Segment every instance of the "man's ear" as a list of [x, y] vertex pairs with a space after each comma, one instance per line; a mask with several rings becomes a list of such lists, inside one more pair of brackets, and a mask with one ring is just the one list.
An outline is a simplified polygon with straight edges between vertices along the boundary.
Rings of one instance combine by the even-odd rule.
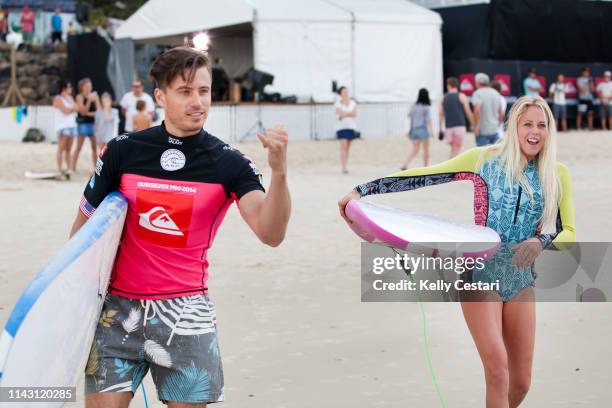
[[154, 90], [154, 94], [156, 101], [157, 104], [162, 107], [165, 108], [165, 93], [159, 88], [155, 88]]

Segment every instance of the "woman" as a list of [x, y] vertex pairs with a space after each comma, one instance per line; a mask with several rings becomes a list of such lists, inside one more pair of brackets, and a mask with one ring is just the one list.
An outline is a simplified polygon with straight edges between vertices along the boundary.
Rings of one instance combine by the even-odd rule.
[[339, 88], [340, 99], [335, 103], [335, 108], [337, 119], [337, 138], [340, 142], [340, 154], [342, 173], [347, 175], [348, 171], [347, 166], [348, 157], [351, 141], [356, 138], [356, 124], [355, 119], [357, 115], [357, 105], [355, 101], [350, 99], [347, 87], [343, 86]]
[[95, 136], [100, 150], [117, 135], [117, 131], [119, 118], [117, 109], [112, 108], [112, 99], [109, 93], [106, 92], [101, 95], [101, 108], [96, 112], [95, 119]]
[[76, 166], [80, 152], [82, 148], [85, 138], [89, 138], [91, 144], [93, 169], [95, 168], [97, 157], [95, 130], [95, 117], [96, 111], [100, 109], [100, 101], [97, 93], [92, 92], [92, 81], [88, 78], [84, 78], [79, 81], [78, 86], [79, 93], [76, 97], [76, 104], [78, 108], [77, 123], [77, 143], [75, 151], [72, 158], [72, 171], [76, 171]]
[[[546, 102], [540, 97], [525, 97], [518, 99], [510, 111], [506, 136], [501, 142], [491, 146], [471, 149], [448, 161], [430, 167], [407, 170], [360, 186], [339, 201], [341, 215], [350, 223], [343, 211], [348, 201], [379, 192], [400, 191], [457, 180], [471, 180], [475, 187], [474, 203], [475, 223], [493, 228], [501, 236], [502, 246], [496, 255], [485, 263], [486, 267], [467, 276], [474, 281], [500, 280], [500, 289], [496, 291], [483, 291], [474, 295], [489, 302], [470, 302], [476, 298], [461, 296], [463, 314], [483, 363], [486, 382], [486, 407], [517, 407], [525, 397], [530, 386], [535, 332], [534, 279], [533, 262], [543, 249], [552, 245], [561, 249], [564, 243], [575, 242], [574, 219], [569, 170], [563, 165], [556, 162], [556, 135], [555, 120]], [[542, 233], [555, 224], [557, 229], [552, 233]]]
[[409, 167], [411, 162], [419, 152], [421, 144], [423, 144], [423, 156], [424, 166], [428, 166], [429, 156], [429, 139], [433, 133], [432, 128], [431, 111], [430, 106], [431, 104], [427, 89], [423, 88], [419, 90], [417, 101], [412, 107], [409, 113], [411, 127], [408, 135], [413, 145], [412, 151], [406, 159], [400, 169], [405, 170]]
[[[71, 162], [71, 149], [73, 141], [77, 131], [76, 115], [77, 107], [72, 95], [72, 85], [63, 79], [59, 84], [59, 94], [54, 97], [52, 105], [55, 109], [55, 127], [57, 135], [57, 143], [56, 162], [58, 174], [64, 174], [70, 170]], [[62, 162], [66, 163], [66, 170], [62, 170]]]

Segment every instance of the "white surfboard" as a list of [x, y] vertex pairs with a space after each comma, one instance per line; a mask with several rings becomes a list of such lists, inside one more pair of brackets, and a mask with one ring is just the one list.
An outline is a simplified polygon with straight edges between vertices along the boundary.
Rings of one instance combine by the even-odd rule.
[[379, 242], [399, 249], [432, 256], [490, 257], [496, 253], [501, 241], [499, 235], [491, 228], [452, 221], [437, 217], [375, 204], [360, 200], [351, 200], [346, 207], [347, 217], [353, 222], [349, 225], [357, 235], [368, 242]]
[[[127, 201], [120, 193], [111, 193], [102, 203], [91, 217], [43, 270], [39, 272], [22, 294], [9, 317], [0, 340], [0, 387], [75, 387], [82, 377], [105, 296], [110, 275], [120, 239], [127, 210]], [[62, 402], [44, 406], [63, 406]]]
[[67, 179], [68, 177], [64, 174], [56, 172], [39, 172], [25, 171], [24, 175], [27, 179], [42, 180], [54, 180]]

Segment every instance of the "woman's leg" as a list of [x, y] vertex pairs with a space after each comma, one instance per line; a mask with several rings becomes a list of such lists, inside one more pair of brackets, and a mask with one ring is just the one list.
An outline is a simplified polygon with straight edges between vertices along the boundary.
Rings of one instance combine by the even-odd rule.
[[535, 339], [535, 299], [533, 287], [528, 287], [519, 292], [511, 301], [504, 304], [503, 313], [503, 334], [508, 356], [509, 378], [509, 404], [510, 408], [518, 407], [525, 397], [530, 388]]
[[412, 160], [418, 155], [420, 148], [420, 141], [418, 140], [413, 140], [412, 143], [412, 150], [411, 152], [406, 159], [401, 168], [404, 170], [408, 168]]
[[347, 165], [348, 157], [349, 145], [350, 141], [346, 139], [340, 139], [340, 151], [341, 169], [343, 173], [348, 173]]
[[58, 173], [62, 173], [62, 165], [63, 157], [65, 150], [66, 141], [69, 137], [61, 133], [59, 135], [58, 133], [58, 138], [56, 154], [56, 161], [57, 171]]
[[63, 153], [67, 171], [70, 171], [71, 167], [71, 162], [72, 158], [71, 154], [71, 150], [73, 143], [73, 136], [67, 136], [65, 142], [64, 149], [64, 153]]
[[427, 139], [422, 142], [423, 144], [423, 156], [424, 166], [427, 167], [429, 162], [429, 139]]
[[76, 167], [79, 156], [84, 142], [85, 136], [77, 135], [77, 139], [75, 151], [73, 152], [72, 157], [71, 169], [72, 171], [76, 171]]
[[509, 374], [507, 350], [504, 343], [502, 319], [504, 303], [494, 300], [500, 298], [495, 292], [483, 292], [482, 296], [488, 296], [492, 298], [488, 301], [470, 302], [460, 302], [465, 319], [480, 356], [484, 368], [486, 385], [486, 408], [508, 408]]

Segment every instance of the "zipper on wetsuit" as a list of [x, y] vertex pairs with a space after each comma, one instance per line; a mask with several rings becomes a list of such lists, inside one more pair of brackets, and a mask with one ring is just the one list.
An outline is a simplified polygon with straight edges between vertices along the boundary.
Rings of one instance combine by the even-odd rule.
[[521, 195], [522, 191], [522, 187], [523, 186], [519, 185], [518, 196], [516, 203], [515, 212], [514, 217], [513, 224], [515, 224], [517, 218], [520, 205]]

